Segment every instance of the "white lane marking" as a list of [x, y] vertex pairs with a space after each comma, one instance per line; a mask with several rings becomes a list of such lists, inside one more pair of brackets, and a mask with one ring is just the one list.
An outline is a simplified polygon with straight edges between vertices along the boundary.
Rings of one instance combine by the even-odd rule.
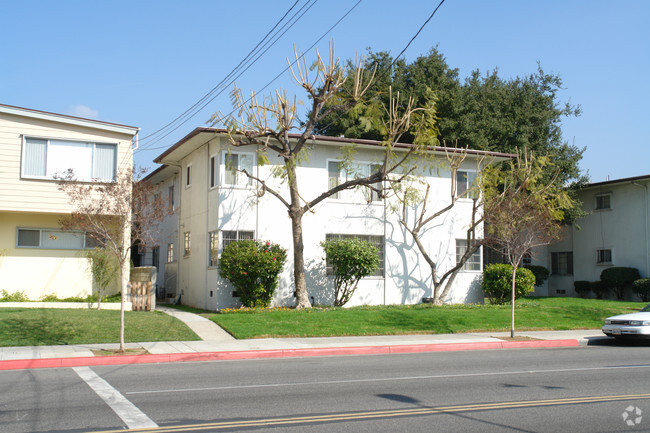
[[186, 392], [225, 390], [259, 388], [285, 387], [300, 386], [341, 384], [371, 382], [396, 381], [438, 379], [468, 377], [493, 376], [525, 374], [555, 373], [589, 371], [644, 368], [650, 368], [650, 365], [630, 365], [628, 366], [612, 366], [564, 369], [532, 370], [477, 373], [468, 373], [441, 375], [413, 376], [382, 378], [359, 379], [328, 381], [285, 383], [246, 385], [179, 389], [154, 390], [136, 391], [125, 392], [127, 395], [132, 394], [144, 394]]
[[88, 367], [74, 367], [73, 369], [104, 402], [122, 419], [129, 429], [148, 428], [156, 428], [159, 426], [149, 418], [125, 397]]

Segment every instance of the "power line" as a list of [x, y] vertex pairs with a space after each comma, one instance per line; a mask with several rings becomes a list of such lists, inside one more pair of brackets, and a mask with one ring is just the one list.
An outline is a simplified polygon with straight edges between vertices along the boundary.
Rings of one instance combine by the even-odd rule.
[[153, 145], [169, 135], [186, 123], [195, 115], [203, 109], [217, 97], [223, 93], [223, 91], [231, 85], [256, 62], [285, 34], [295, 25], [297, 21], [305, 15], [315, 4], [316, 0], [309, 0], [313, 1], [311, 4], [307, 3], [308, 7], [303, 11], [304, 6], [290, 19], [289, 23], [285, 23], [279, 30], [280, 31], [284, 29], [288, 24], [290, 26], [280, 34], [276, 33], [270, 42], [267, 41], [263, 46], [268, 45], [265, 50], [257, 54], [257, 57], [244, 69], [235, 73], [238, 74], [227, 83], [223, 85], [220, 91], [215, 94], [209, 99], [206, 102], [205, 99], [211, 95], [206, 95], [201, 101], [205, 101], [201, 106], [195, 110], [195, 113], [185, 119], [163, 135], [153, 141], [142, 147], [143, 150], [153, 150], [149, 146]]
[[[343, 15], [308, 48], [304, 53], [311, 51], [314, 47], [356, 8], [363, 0], [359, 0]], [[294, 65], [296, 64], [297, 60], [294, 60], [291, 64], [286, 67], [280, 72], [261, 88], [257, 92], [258, 94], [262, 92], [286, 72]], [[165, 146], [154, 147], [150, 147], [145, 150], [156, 150], [168, 148], [169, 146], [165, 145]], [[226, 117], [231, 115], [237, 109], [233, 109]], [[212, 101], [217, 95], [215, 95], [208, 103]], [[173, 130], [169, 132], [164, 136], [169, 135]], [[182, 125], [182, 124], [177, 126], [174, 130]], [[250, 98], [245, 101], [247, 102], [250, 101]]]
[[[232, 70], [215, 86], [206, 94], [189, 108], [173, 120], [154, 132], [146, 136], [141, 138], [141, 141], [145, 141], [160, 133], [171, 126], [184, 117], [188, 116], [190, 112], [212, 95], [216, 91], [223, 86], [226, 81], [242, 67], [242, 65], [249, 61], [251, 56], [253, 56], [259, 48], [285, 19], [287, 17], [300, 1], [301, 0], [296, 0], [294, 3], [276, 23], [271, 29], [257, 44], [236, 67]], [[309, 5], [308, 11], [309, 10], [317, 0], [310, 0], [298, 10], [290, 20], [294, 18], [307, 6]], [[193, 117], [200, 109], [189, 116], [189, 118]], [[259, 59], [259, 57], [253, 61], [253, 63]]]

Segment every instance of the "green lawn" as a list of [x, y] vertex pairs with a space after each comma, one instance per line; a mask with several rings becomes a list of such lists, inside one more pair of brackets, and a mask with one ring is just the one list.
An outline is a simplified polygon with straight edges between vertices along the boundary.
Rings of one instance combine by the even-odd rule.
[[[385, 306], [342, 308], [315, 308], [302, 310], [280, 309], [245, 311], [233, 310], [211, 315], [211, 319], [237, 338], [348, 336], [359, 335], [379, 335], [456, 333], [486, 331], [505, 331], [510, 329], [510, 306], [472, 305], [435, 306], [419, 304], [410, 306]], [[516, 330], [560, 330], [601, 328], [604, 318], [612, 315], [638, 311], [645, 303], [624, 302], [573, 298], [536, 298], [519, 300], [516, 305]]]
[[[11, 346], [61, 345], [70, 344], [119, 343], [119, 334], [120, 312], [111, 310], [63, 309], [0, 308], [0, 346], [6, 347]], [[137, 312], [127, 311], [125, 315], [125, 342], [180, 341], [201, 340], [184, 323], [162, 312]]]

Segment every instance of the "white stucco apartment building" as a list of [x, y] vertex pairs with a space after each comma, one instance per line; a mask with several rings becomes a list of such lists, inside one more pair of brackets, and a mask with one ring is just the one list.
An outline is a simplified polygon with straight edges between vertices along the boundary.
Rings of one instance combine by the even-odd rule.
[[92, 246], [83, 232], [64, 232], [59, 229], [59, 218], [72, 211], [66, 193], [58, 190], [55, 176], [72, 168], [78, 179], [89, 182], [112, 182], [121, 168], [132, 166], [132, 146], [139, 128], [0, 104], [0, 289], [12, 293], [23, 290], [34, 301], [45, 295], [54, 294], [61, 298], [72, 296], [86, 296], [92, 293], [92, 280], [84, 250]]
[[[286, 209], [277, 198], [268, 193], [260, 197], [256, 193], [256, 184], [234, 169], [246, 169], [287, 195], [287, 190], [270, 172], [282, 161], [269, 150], [266, 155], [271, 163], [266, 165], [258, 164], [256, 146], [234, 147], [229, 144], [226, 131], [212, 128], [197, 128], [158, 157], [155, 162], [175, 168], [180, 175], [177, 196], [178, 233], [174, 249], [174, 259], [178, 261], [177, 274], [178, 293], [182, 296], [182, 304], [208, 309], [238, 307], [240, 303], [229, 283], [218, 275], [219, 254], [229, 241], [244, 239], [268, 240], [280, 244], [292, 255], [291, 226]], [[380, 249], [380, 268], [375, 275], [363, 279], [348, 305], [405, 304], [417, 303], [433, 294], [429, 269], [406, 230], [399, 223], [390, 199], [382, 199], [365, 189], [344, 191], [324, 201], [303, 217], [304, 252], [308, 292], [314, 304], [332, 304], [333, 280], [327, 276], [324, 253], [319, 243], [331, 237], [357, 236], [372, 242]], [[370, 170], [382, 156], [380, 144], [376, 141], [316, 136], [308, 144], [309, 158], [298, 167], [301, 195], [308, 200], [317, 196], [347, 174], [338, 169], [343, 147], [356, 146], [355, 163], [359, 172]], [[472, 199], [459, 199], [457, 206], [426, 231], [422, 240], [444, 270], [456, 264], [457, 254], [463, 251], [467, 228], [471, 215]], [[482, 255], [480, 249], [457, 277], [447, 302], [462, 303], [479, 302], [483, 300], [479, 282], [482, 268]], [[450, 201], [450, 169], [442, 165], [446, 158], [443, 149], [437, 148], [432, 150], [441, 164], [423, 177], [432, 187], [429, 209], [440, 208]], [[470, 151], [459, 174], [461, 190], [476, 175], [478, 160], [503, 160], [511, 155]], [[272, 305], [294, 305], [291, 260], [288, 260]]]
[[578, 197], [583, 203], [582, 209], [587, 212], [586, 217], [579, 219], [575, 224], [565, 228], [562, 240], [549, 246], [541, 259], [549, 269], [551, 274], [547, 283], [547, 293], [538, 294], [553, 296], [575, 296], [574, 281], [599, 281], [602, 270], [612, 266], [637, 268], [642, 278], [650, 277], [650, 234], [649, 201], [650, 175], [592, 183], [579, 191]]

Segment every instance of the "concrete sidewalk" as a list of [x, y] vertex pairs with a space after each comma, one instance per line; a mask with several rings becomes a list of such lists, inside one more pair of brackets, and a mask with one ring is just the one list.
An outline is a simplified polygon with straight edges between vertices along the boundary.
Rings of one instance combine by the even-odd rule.
[[201, 337], [202, 341], [146, 342], [125, 344], [127, 348], [142, 348], [148, 351], [148, 355], [94, 356], [92, 349], [119, 349], [119, 344], [95, 344], [56, 346], [0, 347], [0, 370], [97, 365], [109, 365], [190, 361], [223, 360], [312, 356], [405, 353], [443, 351], [555, 347], [572, 347], [607, 340], [600, 330], [552, 331], [523, 331], [516, 334], [520, 337], [528, 337], [533, 340], [509, 341], [502, 339], [509, 336], [509, 332], [421, 335], [340, 337], [298, 338], [279, 338], [236, 340], [216, 324], [200, 316], [165, 307], [157, 308], [183, 321]]

